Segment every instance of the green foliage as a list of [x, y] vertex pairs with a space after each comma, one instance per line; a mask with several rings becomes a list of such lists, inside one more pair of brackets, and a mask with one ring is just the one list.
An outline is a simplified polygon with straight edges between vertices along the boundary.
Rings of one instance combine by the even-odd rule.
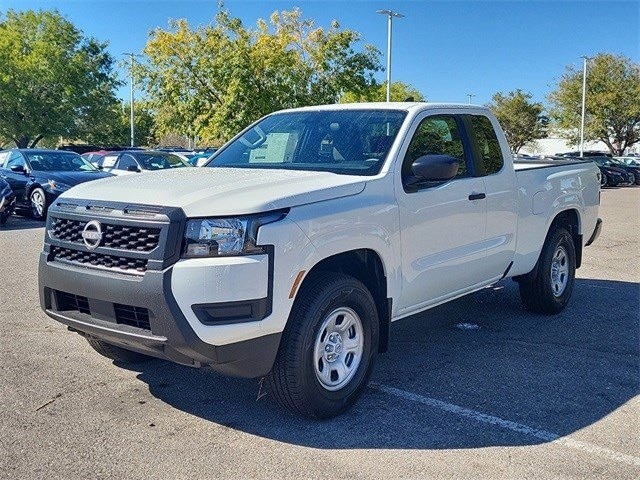
[[[91, 144], [109, 146], [113, 145], [130, 146], [130, 103], [122, 103], [118, 102], [111, 105], [108, 109], [104, 111], [102, 117], [105, 121], [101, 122], [100, 128], [96, 128], [82, 139]], [[154, 145], [156, 142], [155, 131], [155, 119], [154, 114], [147, 101], [142, 100], [134, 102], [134, 117], [135, 139], [136, 146], [144, 145], [145, 146]]]
[[138, 67], [138, 74], [143, 81], [157, 116], [158, 133], [177, 132], [191, 136], [197, 135], [204, 143], [219, 144], [253, 121], [268, 113], [284, 108], [336, 102], [347, 89], [360, 94], [374, 84], [373, 74], [380, 69], [379, 52], [367, 44], [359, 51], [354, 50], [361, 37], [357, 32], [341, 29], [335, 20], [328, 30], [316, 27], [312, 20], [301, 19], [300, 10], [274, 12], [269, 21], [259, 20], [255, 28], [248, 28], [224, 10], [218, 13], [213, 24], [192, 30], [186, 20], [172, 21], [169, 30], [155, 29], [144, 50], [149, 64]]
[[[339, 101], [343, 103], [382, 102], [386, 101], [386, 82], [379, 84], [373, 84], [368, 87], [355, 92], [350, 90], [344, 93]], [[412, 98], [415, 102], [427, 101], [421, 92], [411, 85], [400, 81], [393, 81], [391, 84], [391, 90], [390, 95], [391, 101], [402, 102]]]
[[511, 149], [513, 153], [517, 153], [523, 146], [532, 141], [546, 136], [546, 129], [547, 119], [543, 114], [544, 107], [540, 102], [531, 102], [532, 94], [518, 89], [505, 94], [498, 92], [493, 95], [492, 100], [487, 106], [496, 116], [504, 131]]
[[[614, 155], [622, 155], [625, 149], [640, 141], [640, 65], [621, 55], [599, 54], [588, 62], [587, 71], [585, 128], [584, 135], [585, 141], [602, 140]], [[556, 88], [548, 97], [553, 106], [551, 113], [553, 122], [564, 136], [574, 144], [578, 145], [580, 138], [583, 72], [582, 68], [568, 66]]]
[[53, 138], [61, 136], [67, 138], [81, 137], [91, 131], [106, 108], [115, 101], [114, 90], [118, 83], [112, 71], [113, 60], [106, 51], [106, 45], [92, 38], [85, 38], [78, 29], [56, 11], [31, 11], [17, 12], [9, 10], [0, 22], [0, 136], [10, 139], [19, 147], [35, 146], [42, 138]]

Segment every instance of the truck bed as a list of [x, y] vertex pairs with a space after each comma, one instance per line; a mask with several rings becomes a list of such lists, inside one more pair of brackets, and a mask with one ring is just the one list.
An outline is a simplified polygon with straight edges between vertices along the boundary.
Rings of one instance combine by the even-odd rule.
[[547, 168], [561, 166], [576, 165], [588, 163], [592, 163], [590, 161], [586, 160], [569, 159], [563, 160], [554, 160], [544, 159], [534, 160], [516, 159], [514, 158], [513, 162], [515, 171], [543, 168]]

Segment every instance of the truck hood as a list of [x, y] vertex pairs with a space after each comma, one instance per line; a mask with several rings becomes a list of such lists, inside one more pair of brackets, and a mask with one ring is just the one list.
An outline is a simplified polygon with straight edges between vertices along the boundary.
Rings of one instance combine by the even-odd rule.
[[152, 172], [141, 175], [132, 175], [108, 178], [79, 185], [65, 192], [60, 198], [165, 206], [182, 208], [188, 217], [237, 215], [264, 212], [358, 194], [365, 188], [364, 177], [341, 175], [325, 172], [266, 169], [206, 168], [184, 168]]

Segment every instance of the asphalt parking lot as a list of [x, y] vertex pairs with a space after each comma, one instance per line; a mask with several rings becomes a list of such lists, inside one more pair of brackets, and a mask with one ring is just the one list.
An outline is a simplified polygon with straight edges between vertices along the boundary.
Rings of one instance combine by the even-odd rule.
[[322, 422], [308, 421], [283, 412], [262, 392], [258, 381], [227, 378], [214, 373], [157, 361], [126, 369], [98, 355], [80, 338], [40, 312], [37, 289], [37, 260], [43, 237], [42, 223], [13, 216], [0, 235], [0, 479], [48, 478], [308, 478], [313, 479], [372, 478], [640, 478], [640, 353], [640, 188], [604, 189], [601, 210], [605, 229], [596, 243], [586, 249], [571, 303], [563, 313], [552, 318], [526, 313], [520, 306], [516, 285], [510, 280], [393, 325], [390, 351], [379, 358], [370, 387], [355, 408], [338, 418]]

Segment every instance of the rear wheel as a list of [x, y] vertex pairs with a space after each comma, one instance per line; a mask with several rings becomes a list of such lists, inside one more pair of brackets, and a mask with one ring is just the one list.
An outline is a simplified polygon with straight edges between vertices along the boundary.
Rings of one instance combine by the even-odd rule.
[[536, 273], [534, 277], [520, 280], [519, 285], [520, 294], [522, 302], [527, 309], [535, 313], [552, 314], [559, 313], [567, 304], [571, 296], [575, 278], [575, 271], [576, 261], [575, 248], [572, 237], [565, 228], [556, 228], [550, 232], [546, 240], [536, 267]]
[[132, 351], [116, 346], [95, 338], [87, 336], [86, 339], [91, 347], [103, 356], [113, 360], [120, 361], [124, 363], [140, 363], [152, 360], [153, 357], [140, 353]]
[[358, 280], [350, 276], [337, 273], [321, 272], [308, 279], [296, 300], [273, 367], [267, 378], [268, 389], [276, 402], [295, 413], [315, 418], [331, 418], [345, 411], [354, 404], [366, 387], [378, 351], [378, 317], [375, 302], [367, 288]]
[[601, 173], [601, 181], [600, 186], [602, 187], [606, 187], [608, 183], [607, 177], [605, 173]]

